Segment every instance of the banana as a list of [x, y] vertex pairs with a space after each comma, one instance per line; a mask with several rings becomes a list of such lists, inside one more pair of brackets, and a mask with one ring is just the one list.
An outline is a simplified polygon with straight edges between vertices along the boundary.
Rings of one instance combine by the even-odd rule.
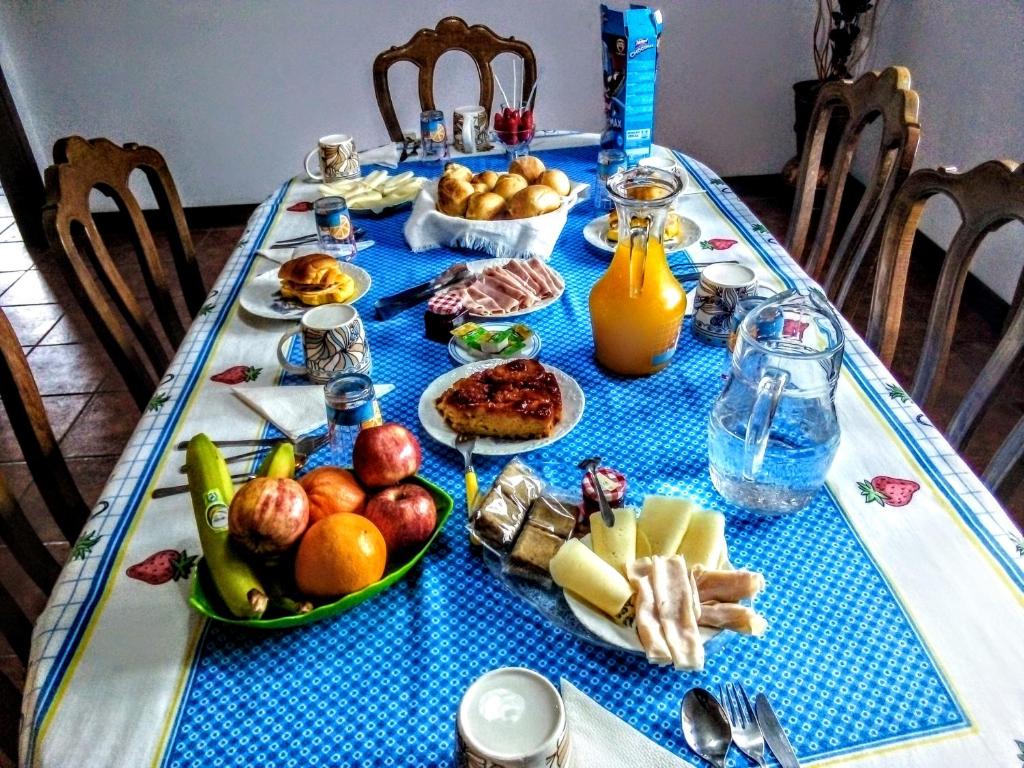
[[228, 509], [234, 490], [229, 470], [220, 452], [205, 434], [199, 433], [190, 440], [186, 453], [186, 468], [196, 521], [203, 553], [217, 590], [230, 612], [238, 618], [249, 619], [261, 617], [267, 608], [268, 596], [250, 565], [236, 553], [230, 544], [227, 519]]
[[284, 441], [275, 445], [260, 464], [256, 474], [260, 477], [293, 479], [295, 472], [295, 457], [294, 444], [288, 441]]

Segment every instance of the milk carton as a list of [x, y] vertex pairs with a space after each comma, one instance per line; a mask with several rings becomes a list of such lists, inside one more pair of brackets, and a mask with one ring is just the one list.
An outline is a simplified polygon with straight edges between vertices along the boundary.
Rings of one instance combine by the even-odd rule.
[[658, 53], [662, 24], [662, 12], [633, 4], [628, 11], [620, 11], [601, 4], [601, 24], [606, 122], [606, 129], [601, 138], [601, 147], [620, 149], [625, 152], [630, 167], [649, 155], [653, 136]]

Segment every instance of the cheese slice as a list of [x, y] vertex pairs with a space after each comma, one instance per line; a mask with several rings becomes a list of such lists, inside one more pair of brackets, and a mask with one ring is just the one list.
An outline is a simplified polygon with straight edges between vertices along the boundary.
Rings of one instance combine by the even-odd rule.
[[699, 564], [708, 570], [716, 569], [720, 563], [725, 542], [725, 518], [721, 513], [710, 511], [695, 511], [692, 515], [686, 532], [678, 549], [678, 554], [682, 554], [691, 568]]
[[636, 557], [637, 525], [635, 511], [630, 508], [613, 509], [615, 525], [609, 529], [604, 523], [599, 512], [590, 515], [591, 541], [594, 552], [603, 560], [614, 567], [618, 572], [625, 576], [628, 567]]
[[636, 534], [636, 559], [649, 558], [652, 554], [650, 542], [642, 530], [638, 528]]
[[676, 554], [682, 541], [689, 524], [694, 506], [687, 498], [664, 496], [646, 496], [638, 524], [639, 529], [648, 539], [652, 555], [669, 556]]
[[585, 600], [612, 617], [616, 616], [632, 596], [632, 589], [626, 578], [578, 539], [569, 539], [550, 560], [549, 569], [552, 578], [556, 584], [577, 594]]

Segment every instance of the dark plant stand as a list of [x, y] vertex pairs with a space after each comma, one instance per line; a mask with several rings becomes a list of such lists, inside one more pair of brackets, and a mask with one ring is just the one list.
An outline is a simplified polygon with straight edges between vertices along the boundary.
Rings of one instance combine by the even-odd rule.
[[[795, 117], [794, 128], [796, 139], [796, 155], [787, 162], [781, 172], [784, 182], [791, 187], [796, 186], [802, 154], [811, 118], [819, 91], [826, 81], [814, 79], [801, 81], [793, 84]], [[846, 112], [837, 109], [832, 114], [818, 175], [817, 186], [820, 190], [826, 187], [832, 159], [847, 118]]]

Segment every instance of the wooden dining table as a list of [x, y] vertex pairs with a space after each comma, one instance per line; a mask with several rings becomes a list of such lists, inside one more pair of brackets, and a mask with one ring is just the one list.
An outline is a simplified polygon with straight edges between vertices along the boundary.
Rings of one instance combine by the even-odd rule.
[[[524, 318], [543, 341], [539, 360], [571, 376], [586, 395], [581, 421], [559, 441], [520, 456], [554, 487], [579, 495], [581, 458], [597, 454], [627, 477], [627, 503], [638, 507], [646, 494], [682, 495], [725, 514], [732, 564], [764, 572], [768, 586], [754, 604], [770, 625], [763, 638], [734, 635], [710, 647], [702, 673], [649, 665], [643, 655], [595, 644], [565, 629], [501, 584], [467, 540], [461, 457], [426, 433], [417, 414], [422, 391], [455, 366], [445, 346], [424, 338], [422, 307], [385, 321], [373, 319], [373, 301], [431, 278], [453, 263], [486, 255], [441, 248], [412, 254], [402, 235], [407, 209], [358, 219], [375, 244], [354, 259], [373, 281], [356, 305], [365, 323], [376, 383], [395, 385], [380, 401], [383, 417], [410, 427], [423, 445], [422, 474], [457, 500], [447, 526], [418, 565], [390, 589], [340, 615], [284, 631], [244, 629], [204, 618], [188, 605], [200, 548], [189, 496], [151, 499], [153, 488], [182, 482], [180, 442], [201, 431], [216, 439], [256, 438], [281, 434], [234, 395], [234, 388], [298, 386], [307, 382], [282, 370], [276, 352], [281, 336], [296, 323], [256, 316], [240, 306], [248, 286], [279, 265], [259, 253], [274, 241], [314, 231], [307, 203], [320, 196], [318, 185], [299, 177], [283, 183], [258, 207], [138, 425], [72, 552], [34, 633], [23, 706], [21, 760], [31, 766], [303, 766], [450, 765], [454, 753], [456, 711], [463, 691], [485, 671], [504, 666], [528, 666], [556, 682], [565, 678], [626, 724], [690, 764], [699, 764], [679, 729], [679, 703], [688, 689], [735, 681], [768, 696], [804, 765], [921, 766], [1020, 766], [1024, 749], [1024, 541], [1002, 508], [849, 325], [836, 402], [842, 437], [825, 486], [804, 511], [776, 518], [754, 516], [725, 502], [709, 481], [707, 452], [708, 413], [730, 370], [729, 352], [694, 338], [687, 318], [671, 366], [652, 377], [619, 378], [594, 364], [587, 297], [611, 255], [586, 243], [582, 229], [598, 214], [587, 200], [572, 208], [549, 263], [567, 284], [561, 300]], [[764, 291], [814, 285], [721, 178], [682, 151], [672, 151], [688, 180], [678, 210], [700, 230], [681, 258], [697, 264], [732, 259], [753, 268]], [[532, 152], [576, 181], [594, 181], [597, 135], [559, 132], [536, 140]], [[895, 478], [914, 490], [898, 504], [866, 491], [877, 478]], [[171, 564], [163, 579], [135, 579], [130, 567], [155, 556]], [[487, 489], [509, 456], [477, 456], [481, 488]], [[504, 157], [489, 153], [459, 159], [474, 170], [504, 168]], [[394, 169], [435, 177], [441, 166], [411, 161]], [[284, 347], [294, 361], [302, 354], [294, 339]], [[326, 453], [314, 456], [306, 468], [326, 462]], [[747, 764], [734, 750], [730, 765]]]

